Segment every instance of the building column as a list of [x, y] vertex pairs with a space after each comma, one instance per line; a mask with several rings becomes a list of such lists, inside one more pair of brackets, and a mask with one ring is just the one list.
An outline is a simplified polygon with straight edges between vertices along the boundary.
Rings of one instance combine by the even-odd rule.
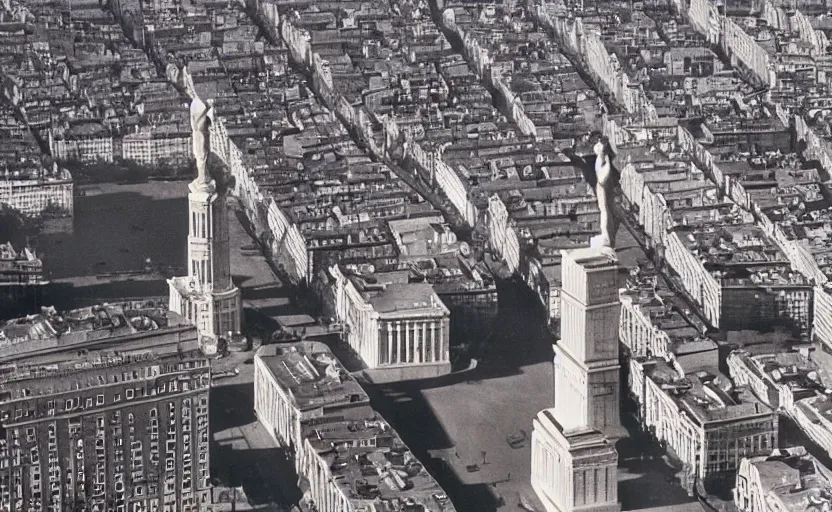
[[406, 349], [405, 356], [406, 360], [404, 362], [408, 363], [412, 363], [412, 359], [411, 355], [412, 353], [412, 349], [413, 337], [411, 333], [412, 322], [408, 321], [405, 321], [405, 335]]
[[441, 344], [440, 328], [441, 322], [434, 319], [431, 331], [432, 335], [432, 340], [431, 341], [433, 349], [433, 362], [437, 362], [441, 361], [441, 356], [440, 352]]
[[386, 324], [387, 338], [387, 343], [388, 347], [387, 352], [387, 361], [382, 362], [387, 364], [392, 363], [393, 335], [391, 322]]
[[403, 339], [401, 329], [401, 322], [397, 321], [395, 322], [396, 332], [396, 339], [395, 343], [397, 356], [396, 359], [396, 363], [399, 364], [402, 362], [402, 349]]
[[420, 322], [421, 328], [421, 346], [420, 344], [421, 351], [421, 355], [420, 353], [421, 358], [420, 362], [424, 363], [428, 362], [426, 357], [427, 337], [427, 326], [428, 320], [424, 320]]
[[439, 355], [438, 358], [439, 361], [445, 361], [444, 346], [443, 339], [443, 323], [440, 319], [436, 321], [437, 327], [437, 346]]

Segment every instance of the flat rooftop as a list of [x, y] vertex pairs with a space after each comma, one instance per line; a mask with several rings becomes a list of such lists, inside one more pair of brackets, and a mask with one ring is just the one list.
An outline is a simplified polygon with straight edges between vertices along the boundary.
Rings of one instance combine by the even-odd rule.
[[187, 326], [191, 325], [183, 317], [162, 307], [146, 307], [139, 303], [126, 303], [116, 305], [106, 304], [78, 309], [60, 313], [53, 308], [42, 308], [42, 313], [10, 320], [0, 325], [0, 361], [6, 358], [13, 358], [45, 351], [72, 350], [76, 347], [82, 348], [85, 344], [104, 341], [140, 333]]
[[317, 342], [303, 342], [294, 344], [268, 345], [261, 348], [258, 354], [281, 386], [288, 392], [295, 407], [302, 412], [326, 406], [335, 406], [353, 403], [368, 402], [369, 398], [361, 387], [347, 372], [325, 344]]
[[765, 500], [779, 503], [781, 510], [792, 512], [802, 512], [807, 509], [807, 504], [816, 504], [819, 510], [832, 502], [832, 483], [829, 479], [830, 471], [802, 447], [793, 448], [776, 450], [771, 456], [751, 458], [749, 461], [757, 470]]
[[685, 372], [680, 373], [678, 366], [662, 358], [653, 358], [645, 369], [646, 374], [677, 402], [681, 408], [687, 412], [695, 422], [701, 425], [711, 422], [733, 420], [764, 414], [773, 414], [773, 410], [743, 387], [735, 387], [728, 377], [720, 373], [717, 368], [703, 368], [691, 373]]
[[420, 314], [433, 316], [450, 314], [449, 312], [429, 283], [392, 283], [384, 286], [381, 290], [369, 293], [365, 292], [369, 302], [378, 313], [385, 317], [395, 317], [401, 315], [411, 316]]
[[[356, 510], [424, 510], [430, 512], [452, 512], [456, 510], [445, 493], [388, 423], [369, 406], [369, 399], [361, 387], [332, 354], [325, 344], [314, 342], [301, 343], [263, 346], [258, 354], [284, 389], [289, 391], [295, 404], [301, 408], [318, 408], [325, 404], [330, 408], [323, 409], [323, 414], [302, 422], [301, 435], [308, 440], [331, 470], [334, 482], [352, 500]], [[343, 406], [354, 404], [349, 415], [343, 414]]]

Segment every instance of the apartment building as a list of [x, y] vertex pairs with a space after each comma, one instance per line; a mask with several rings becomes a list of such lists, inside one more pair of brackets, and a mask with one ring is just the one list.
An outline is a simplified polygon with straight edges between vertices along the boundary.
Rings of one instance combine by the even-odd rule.
[[97, 306], [61, 313], [45, 308], [42, 314], [13, 320], [0, 326], [0, 360], [4, 361], [0, 387], [0, 507], [10, 510], [61, 511], [82, 506], [87, 510], [126, 512], [174, 512], [197, 511], [210, 502], [208, 409], [210, 374], [208, 362], [199, 351], [196, 329], [181, 317], [162, 308], [139, 304]]
[[66, 169], [60, 169], [51, 174], [41, 173], [35, 177], [27, 176], [8, 176], [4, 179], [0, 177], [0, 203], [4, 203], [28, 216], [36, 216], [48, 211], [53, 214], [66, 215], [72, 215], [74, 202], [72, 177]]
[[832, 472], [802, 447], [798, 446], [790, 448], [774, 450], [768, 455], [743, 459], [738, 470], [734, 492], [734, 503], [740, 512], [801, 512], [807, 510], [828, 510], [832, 504]]
[[320, 512], [370, 512], [380, 510], [419, 510], [427, 512], [453, 512], [455, 508], [442, 489], [405, 445], [394, 430], [370, 405], [369, 397], [323, 343], [301, 342], [292, 344], [271, 345], [260, 348], [255, 357], [255, 411], [259, 420], [280, 444], [288, 449], [306, 491], [301, 503]]
[[827, 452], [832, 453], [832, 417], [828, 389], [830, 378], [827, 371], [829, 358], [825, 353], [816, 351], [810, 345], [799, 345], [797, 349], [777, 351], [773, 350], [754, 353], [747, 350], [736, 351], [729, 355], [727, 363], [732, 376], [736, 382], [748, 387], [762, 400], [784, 412], [802, 429], [805, 434]]
[[122, 139], [122, 159], [131, 160], [144, 165], [151, 166], [164, 161], [171, 163], [179, 163], [186, 162], [192, 158], [191, 137], [189, 133], [176, 134], [172, 133], [165, 133], [159, 134], [152, 132], [145, 131], [125, 135]]
[[711, 484], [723, 485], [733, 480], [742, 459], [768, 453], [778, 446], [778, 416], [774, 410], [759, 400], [749, 390], [735, 385], [712, 365], [696, 368], [682, 368], [673, 355], [660, 358], [631, 358], [629, 364], [629, 384], [630, 396], [638, 405], [638, 417], [642, 425], [660, 441], [666, 442], [667, 446], [685, 466], [683, 485], [690, 488], [698, 478], [707, 486]]

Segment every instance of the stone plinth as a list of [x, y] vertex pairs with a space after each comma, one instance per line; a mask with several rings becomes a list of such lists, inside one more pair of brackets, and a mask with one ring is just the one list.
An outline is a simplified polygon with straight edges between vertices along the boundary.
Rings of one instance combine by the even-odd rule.
[[534, 421], [534, 430], [532, 436], [532, 486], [548, 512], [617, 512], [621, 510], [618, 500], [617, 488], [618, 484], [617, 471], [618, 455], [613, 445], [597, 430], [586, 428], [564, 430], [555, 418], [553, 409], [545, 409], [538, 414]]

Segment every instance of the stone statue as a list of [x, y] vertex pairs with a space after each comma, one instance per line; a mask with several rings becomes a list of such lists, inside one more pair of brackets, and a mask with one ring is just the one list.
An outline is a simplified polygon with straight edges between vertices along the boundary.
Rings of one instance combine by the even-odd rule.
[[211, 150], [210, 139], [210, 127], [212, 115], [212, 107], [202, 102], [199, 98], [195, 97], [191, 102], [190, 111], [192, 134], [193, 155], [196, 161], [196, 165], [198, 174], [195, 182], [202, 184], [208, 184], [211, 180], [207, 170], [207, 161]]
[[600, 217], [601, 235], [593, 239], [592, 246], [615, 247], [615, 237], [617, 230], [617, 222], [615, 218], [613, 209], [614, 193], [617, 183], [617, 174], [612, 165], [615, 154], [608, 139], [604, 137], [594, 144], [595, 161], [594, 168], [597, 180], [595, 187], [595, 191], [600, 211]]

